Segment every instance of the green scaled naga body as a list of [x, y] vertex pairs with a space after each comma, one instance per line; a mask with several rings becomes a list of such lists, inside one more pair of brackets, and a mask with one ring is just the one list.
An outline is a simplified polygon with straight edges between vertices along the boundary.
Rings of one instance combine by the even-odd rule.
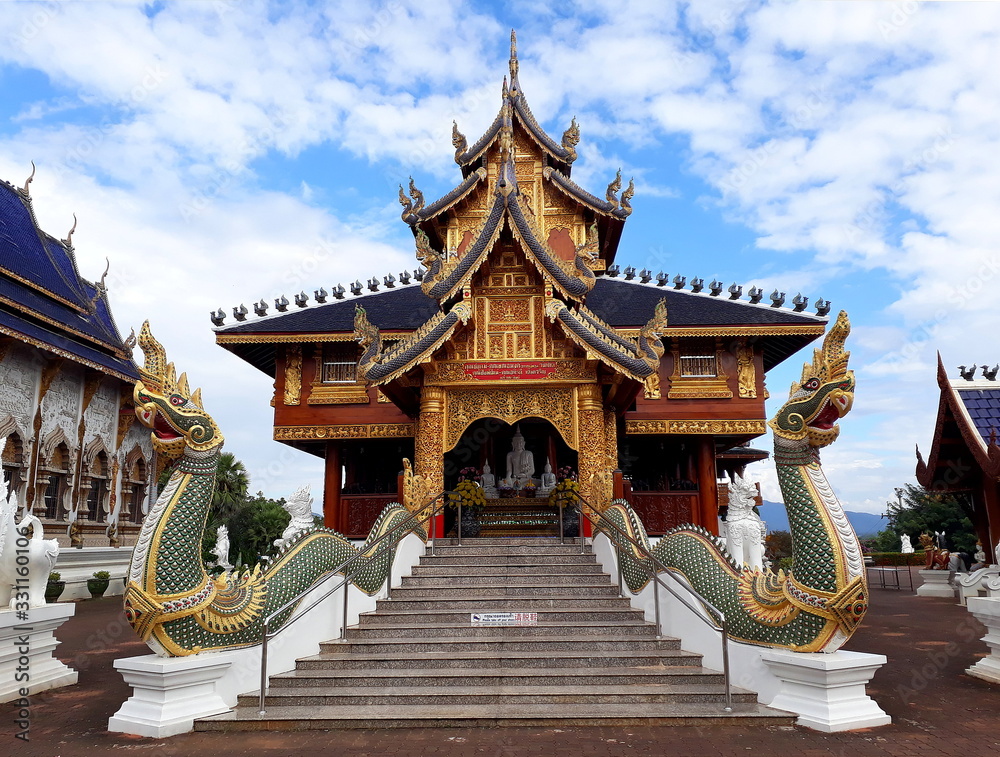
[[[775, 438], [774, 462], [788, 515], [793, 544], [794, 566], [787, 572], [764, 572], [737, 564], [719, 539], [701, 528], [686, 525], [665, 535], [651, 552], [673, 572], [679, 574], [701, 595], [725, 613], [731, 637], [744, 642], [805, 652], [835, 651], [848, 640], [868, 610], [868, 590], [860, 544], [820, 465], [819, 449], [833, 443], [840, 432], [836, 422], [851, 410], [855, 384], [853, 373], [847, 369], [849, 354], [843, 346], [851, 328], [846, 314], [842, 311], [809, 365], [805, 364], [801, 381], [793, 385], [789, 399], [769, 423]], [[637, 516], [624, 501], [616, 501], [602, 515], [646, 543], [646, 534]], [[648, 574], [637, 565], [635, 555], [622, 554], [624, 578], [634, 592], [649, 581]]]
[[[264, 570], [260, 565], [242, 575], [226, 574], [214, 579], [206, 570], [202, 558], [203, 535], [215, 487], [217, 464], [224, 440], [219, 428], [203, 408], [199, 389], [191, 394], [185, 374], [177, 378], [172, 364], [167, 363], [164, 349], [153, 337], [145, 322], [138, 341], [146, 359], [134, 392], [137, 418], [152, 431], [152, 442], [158, 454], [178, 460], [168, 482], [144, 520], [131, 560], [124, 599], [125, 617], [139, 636], [160, 656], [183, 656], [205, 651], [239, 648], [260, 643], [264, 619], [360, 551], [338, 533], [321, 529], [303, 531], [288, 540]], [[388, 573], [395, 550], [388, 550], [376, 558], [360, 558], [361, 570], [353, 579], [357, 587], [372, 594], [379, 589]], [[366, 552], [369, 543], [410, 516], [401, 505], [389, 505], [378, 519], [362, 551]], [[279, 630], [294, 610], [289, 608], [270, 624], [269, 631]]]

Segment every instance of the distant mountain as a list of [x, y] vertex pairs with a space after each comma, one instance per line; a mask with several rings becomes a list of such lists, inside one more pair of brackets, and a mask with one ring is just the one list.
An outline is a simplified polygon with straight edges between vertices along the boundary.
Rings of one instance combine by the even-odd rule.
[[[888, 524], [887, 520], [879, 515], [868, 513], [853, 512], [847, 511], [846, 514], [859, 537], [873, 536], [885, 528]], [[787, 513], [783, 504], [766, 501], [760, 509], [761, 518], [765, 521], [769, 532], [774, 531], [789, 530]]]

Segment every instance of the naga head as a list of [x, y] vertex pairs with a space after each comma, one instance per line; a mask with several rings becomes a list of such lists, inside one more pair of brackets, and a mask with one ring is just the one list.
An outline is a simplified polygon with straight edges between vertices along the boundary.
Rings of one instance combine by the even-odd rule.
[[853, 404], [855, 381], [853, 372], [847, 369], [850, 353], [844, 350], [845, 341], [850, 332], [850, 323], [846, 312], [841, 311], [836, 321], [825, 337], [822, 348], [814, 350], [813, 362], [804, 364], [801, 381], [792, 385], [789, 399], [769, 422], [776, 437], [792, 441], [806, 441], [812, 447], [824, 447], [835, 441], [839, 434], [838, 420], [849, 412]]
[[224, 438], [215, 422], [203, 409], [200, 389], [190, 392], [186, 373], [177, 378], [173, 363], [167, 363], [165, 349], [151, 334], [147, 320], [140, 331], [138, 343], [144, 354], [144, 365], [140, 370], [141, 379], [136, 385], [133, 392], [136, 416], [142, 424], [151, 429], [152, 444], [157, 452], [171, 458], [179, 457], [188, 449], [198, 452], [204, 452], [222, 445]]

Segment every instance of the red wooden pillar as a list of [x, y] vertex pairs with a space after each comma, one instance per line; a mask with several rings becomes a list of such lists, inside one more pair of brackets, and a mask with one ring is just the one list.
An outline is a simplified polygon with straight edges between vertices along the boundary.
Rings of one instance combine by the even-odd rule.
[[341, 498], [342, 482], [340, 445], [339, 441], [327, 441], [325, 456], [324, 493], [323, 503], [324, 523], [325, 527], [344, 533], [346, 522], [346, 514], [342, 512], [342, 502]]
[[1000, 494], [996, 480], [990, 476], [984, 475], [984, 501], [987, 518], [990, 544], [982, 543], [988, 557], [987, 561], [992, 563], [995, 559], [992, 551], [1000, 542]]
[[713, 436], [707, 435], [698, 438], [697, 454], [697, 462], [699, 497], [699, 524], [714, 534], [718, 535], [718, 493], [716, 477], [715, 443]]

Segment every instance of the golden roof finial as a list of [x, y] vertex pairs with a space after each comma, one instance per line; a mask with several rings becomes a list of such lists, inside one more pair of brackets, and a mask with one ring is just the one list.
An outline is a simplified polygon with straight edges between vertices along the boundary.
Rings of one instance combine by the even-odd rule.
[[29, 186], [33, 180], [36, 170], [35, 164], [31, 161], [32, 170], [30, 175], [25, 182], [22, 191], [25, 195], [30, 195]]
[[509, 66], [512, 88], [516, 89], [515, 82], [516, 82], [519, 68], [517, 54], [516, 31], [512, 28], [511, 33]]

